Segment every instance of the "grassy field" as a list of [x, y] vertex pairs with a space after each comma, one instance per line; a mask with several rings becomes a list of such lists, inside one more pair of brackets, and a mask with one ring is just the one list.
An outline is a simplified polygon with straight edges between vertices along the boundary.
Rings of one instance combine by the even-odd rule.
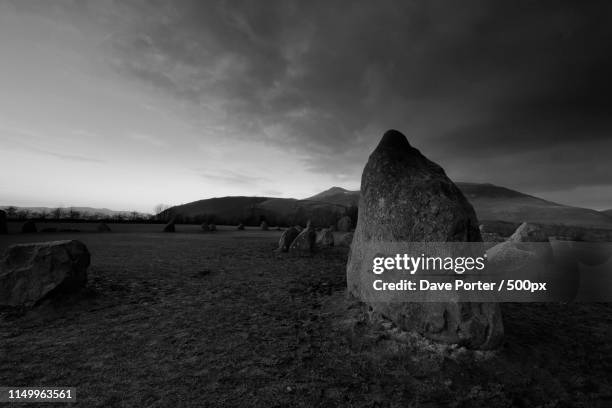
[[461, 348], [437, 346], [416, 336], [398, 332], [390, 323], [370, 318], [361, 305], [344, 296], [347, 248], [337, 248], [308, 257], [298, 258], [274, 252], [281, 232], [252, 229], [237, 231], [228, 226], [215, 233], [203, 233], [195, 226], [177, 226], [177, 234], [160, 234], [161, 225], [111, 225], [113, 233], [93, 233], [95, 225], [79, 225], [80, 233], [11, 234], [0, 237], [0, 252], [12, 243], [77, 238], [86, 244], [92, 255], [87, 289], [67, 299], [48, 300], [30, 310], [4, 309], [0, 311], [0, 386], [77, 386], [80, 407], [260, 407], [380, 407], [612, 407], [612, 306], [605, 304], [503, 304], [506, 344], [497, 352], [472, 352]]

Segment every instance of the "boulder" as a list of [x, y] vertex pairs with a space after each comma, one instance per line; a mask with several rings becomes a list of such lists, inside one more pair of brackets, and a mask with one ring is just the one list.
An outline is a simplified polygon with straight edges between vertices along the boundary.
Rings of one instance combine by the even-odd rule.
[[516, 230], [508, 239], [508, 241], [515, 242], [549, 242], [548, 236], [545, 233], [539, 226], [530, 223], [524, 222], [519, 226]]
[[111, 232], [111, 230], [109, 226], [106, 223], [102, 222], [97, 225], [97, 231], [100, 232]]
[[266, 231], [269, 229], [268, 225], [266, 221], [262, 221], [260, 225], [261, 230]]
[[208, 223], [204, 222], [201, 225], [201, 229], [206, 232], [210, 231], [210, 227]]
[[21, 231], [23, 233], [36, 233], [37, 231], [37, 227], [35, 223], [31, 220], [27, 220], [22, 226]]
[[163, 232], [175, 232], [175, 219], [172, 219], [167, 223], [163, 229]]
[[85, 245], [79, 241], [72, 240], [58, 241], [14, 245], [9, 247], [5, 255], [0, 261], [0, 304], [7, 306], [30, 306], [51, 293], [64, 293], [72, 291], [84, 286], [87, 280], [87, 268], [90, 263], [90, 255]]
[[217, 229], [215, 224], [209, 224], [208, 226], [208, 230], [212, 232], [216, 231]]
[[8, 233], [7, 220], [6, 212], [2, 210], [0, 210], [0, 234], [6, 234]]
[[306, 228], [298, 234], [298, 235], [289, 247], [289, 251], [298, 254], [305, 254], [314, 252], [316, 243], [316, 233], [314, 228], [309, 220]]
[[293, 242], [299, 234], [299, 232], [295, 227], [291, 227], [286, 230], [283, 233], [280, 238], [279, 243], [279, 247], [278, 249], [283, 252], [287, 252]]
[[334, 236], [331, 230], [329, 229], [322, 229], [321, 231], [317, 233], [316, 242], [317, 247], [321, 248], [332, 247], [334, 246]]
[[350, 247], [353, 239], [354, 234], [353, 232], [349, 232], [345, 234], [344, 234], [342, 238], [340, 240], [339, 245], [345, 247]]
[[245, 228], [244, 224], [240, 223], [237, 227], [237, 230], [244, 230]]
[[[361, 274], [371, 273], [368, 255], [375, 251], [384, 253], [389, 243], [416, 242], [480, 242], [481, 238], [474, 210], [457, 186], [449, 179], [442, 168], [428, 159], [410, 145], [405, 136], [398, 131], [390, 130], [385, 133], [378, 146], [370, 156], [362, 174], [359, 216], [347, 263], [347, 283], [349, 292], [359, 298], [364, 298], [369, 288], [364, 286], [369, 277]], [[434, 341], [481, 349], [497, 348], [503, 338], [503, 327], [499, 304], [489, 303], [428, 302], [421, 303], [397, 302], [377, 302], [370, 302], [373, 311], [387, 317], [403, 330], [415, 331]]]
[[351, 231], [352, 227], [353, 227], [351, 218], [347, 216], [343, 216], [337, 223], [337, 227], [338, 231], [344, 232], [348, 232]]

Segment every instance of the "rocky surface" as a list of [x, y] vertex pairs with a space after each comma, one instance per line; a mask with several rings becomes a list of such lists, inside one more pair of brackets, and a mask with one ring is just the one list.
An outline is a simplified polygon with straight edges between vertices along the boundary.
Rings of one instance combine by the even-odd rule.
[[294, 253], [299, 254], [305, 254], [314, 252], [316, 243], [316, 231], [309, 221], [307, 227], [302, 231], [299, 234], [292, 243], [289, 250]]
[[283, 252], [287, 252], [293, 242], [300, 233], [295, 227], [291, 227], [284, 231], [279, 240], [279, 250]]
[[513, 234], [509, 237], [508, 241], [517, 242], [547, 242], [549, 241], [548, 237], [544, 231], [538, 226], [527, 222], [521, 224]]
[[[364, 298], [370, 284], [370, 260], [368, 254], [379, 250], [384, 254], [387, 243], [416, 242], [482, 241], [474, 209], [440, 166], [429, 160], [409, 144], [405, 136], [393, 129], [385, 133], [378, 146], [370, 156], [362, 174], [359, 216], [347, 265], [347, 281], [349, 292], [358, 298]], [[373, 310], [388, 318], [404, 330], [416, 331], [431, 339], [445, 343], [458, 344], [473, 348], [489, 349], [499, 345], [503, 336], [503, 328], [500, 310], [497, 304], [447, 303], [410, 303], [370, 302]]]
[[326, 248], [333, 247], [334, 245], [334, 236], [331, 230], [329, 229], [322, 229], [321, 231], [317, 232], [316, 241], [316, 243], [317, 247], [322, 248]]
[[5, 255], [0, 261], [0, 304], [7, 306], [31, 306], [53, 291], [58, 293], [73, 291], [85, 285], [87, 278], [87, 269], [90, 263], [90, 255], [85, 244], [75, 240], [68, 240], [26, 244], [18, 244], [9, 247]]

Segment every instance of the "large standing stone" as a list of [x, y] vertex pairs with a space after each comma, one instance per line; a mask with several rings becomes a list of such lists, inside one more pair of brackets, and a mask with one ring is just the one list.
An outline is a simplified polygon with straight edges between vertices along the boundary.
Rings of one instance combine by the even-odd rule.
[[9, 247], [5, 255], [0, 261], [0, 304], [9, 306], [32, 305], [52, 291], [72, 291], [85, 285], [87, 278], [87, 268], [90, 263], [90, 255], [85, 245], [79, 241], [72, 240], [25, 244], [20, 244]]
[[[385, 243], [420, 242], [481, 241], [477, 219], [474, 210], [458, 188], [446, 175], [442, 168], [429, 160], [409, 144], [404, 135], [397, 131], [391, 130], [385, 133], [378, 146], [370, 156], [362, 175], [359, 215], [347, 266], [347, 281], [349, 292], [358, 297], [366, 292], [361, 274], [368, 270], [367, 254], [385, 247]], [[503, 335], [503, 328], [499, 306], [491, 303], [407, 303], [373, 302], [371, 308], [393, 321], [403, 330], [414, 330], [433, 340], [476, 348], [493, 348], [499, 344]]]
[[338, 222], [337, 225], [338, 231], [345, 232], [349, 232], [352, 228], [352, 222], [351, 218], [347, 216], [343, 216]]
[[28, 220], [22, 225], [21, 232], [24, 233], [36, 233], [37, 231], [37, 227], [33, 220]]
[[6, 212], [2, 210], [0, 210], [0, 234], [7, 234], [8, 232], [7, 223], [7, 219]]
[[286, 253], [293, 242], [299, 234], [299, 232], [295, 227], [291, 227], [286, 230], [283, 233], [280, 238], [279, 243], [279, 250]]
[[289, 251], [295, 253], [300, 254], [304, 254], [311, 253], [315, 250], [316, 238], [316, 233], [314, 228], [309, 220], [306, 228], [302, 231], [299, 234], [295, 239], [290, 246]]
[[334, 245], [334, 236], [331, 230], [329, 229], [323, 229], [317, 233], [316, 242], [317, 247], [322, 248], [329, 247], [333, 247]]

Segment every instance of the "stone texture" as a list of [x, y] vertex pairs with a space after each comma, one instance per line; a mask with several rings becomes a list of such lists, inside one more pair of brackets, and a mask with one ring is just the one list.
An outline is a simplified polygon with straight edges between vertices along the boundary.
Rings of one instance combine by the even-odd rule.
[[516, 230], [508, 239], [508, 241], [515, 242], [547, 242], [549, 241], [548, 237], [545, 233], [539, 226], [525, 222], [519, 226]]
[[6, 234], [8, 233], [7, 220], [6, 212], [2, 210], [0, 210], [0, 234]]
[[354, 234], [353, 232], [349, 232], [345, 234], [344, 234], [340, 240], [339, 244], [340, 246], [349, 247], [351, 246], [353, 240]]
[[302, 231], [297, 236], [290, 246], [289, 251], [298, 254], [305, 254], [314, 252], [316, 243], [316, 234], [315, 230], [310, 221], [309, 221], [306, 228]]
[[323, 229], [317, 233], [316, 242], [317, 247], [321, 248], [332, 247], [334, 246], [334, 236], [331, 230], [329, 229]]
[[97, 229], [98, 232], [111, 232], [111, 230], [109, 226], [106, 223], [102, 222], [98, 224]]
[[27, 220], [22, 226], [21, 231], [23, 233], [36, 233], [37, 231], [37, 227], [35, 223], [31, 220]]
[[67, 240], [27, 244], [20, 244], [9, 247], [5, 255], [0, 261], [0, 304], [10, 306], [31, 306], [51, 292], [69, 292], [84, 286], [87, 280], [87, 268], [90, 263], [90, 255], [85, 245], [77, 240]]
[[[440, 166], [430, 161], [408, 143], [407, 139], [399, 131], [391, 130], [386, 132], [378, 146], [370, 156], [362, 174], [359, 216], [347, 264], [347, 281], [349, 292], [358, 297], [366, 291], [361, 274], [369, 270], [368, 252], [380, 250], [385, 253], [385, 243], [410, 242], [444, 242], [455, 241], [480, 242], [481, 238], [474, 209]], [[374, 311], [386, 316], [404, 330], [416, 331], [433, 340], [475, 348], [488, 349], [499, 345], [503, 336], [503, 328], [499, 305], [486, 303], [397, 303], [375, 302], [370, 304]]]
[[344, 232], [348, 232], [351, 231], [352, 227], [353, 227], [351, 218], [347, 216], [344, 216], [338, 221], [337, 226], [338, 231]]
[[279, 247], [278, 249], [283, 252], [288, 252], [289, 248], [293, 242], [299, 234], [299, 232], [295, 227], [291, 227], [284, 231], [280, 238], [279, 243]]

